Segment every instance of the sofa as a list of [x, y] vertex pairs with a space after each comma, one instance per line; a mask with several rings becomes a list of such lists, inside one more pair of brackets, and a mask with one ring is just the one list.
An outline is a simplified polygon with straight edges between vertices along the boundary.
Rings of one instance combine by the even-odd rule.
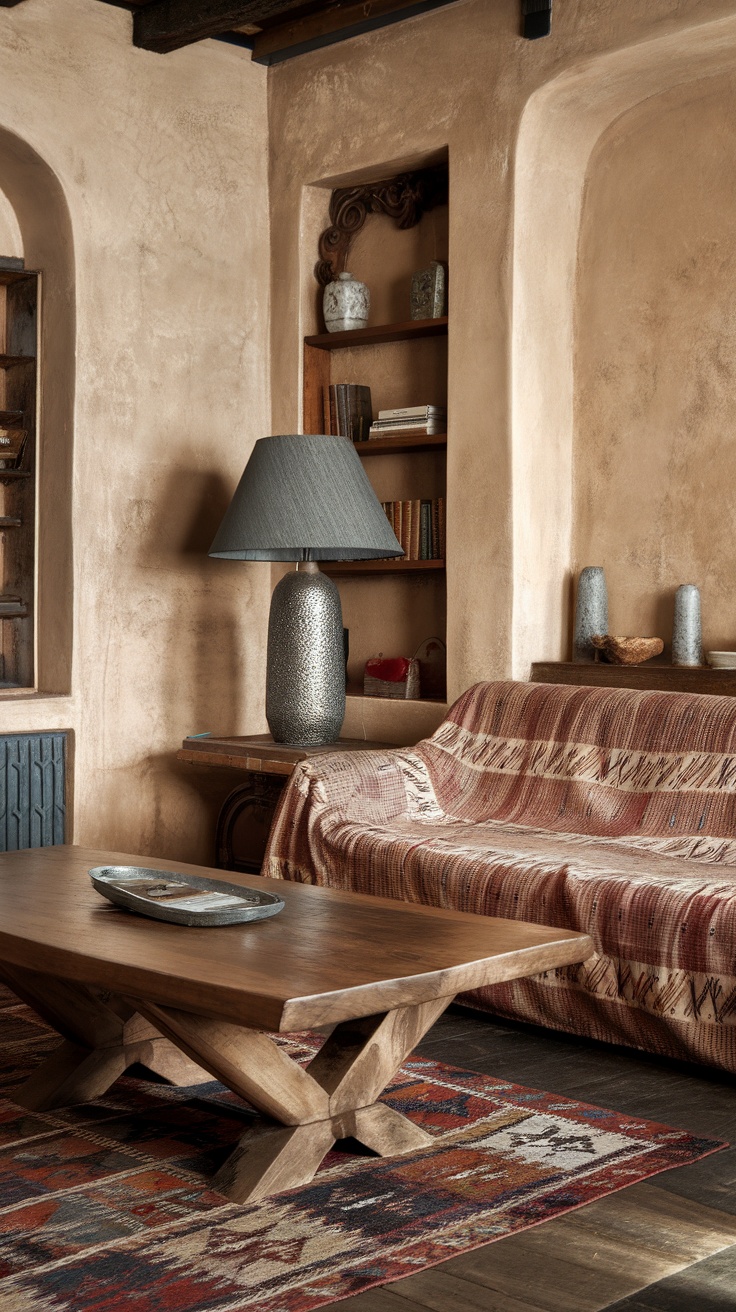
[[597, 952], [586, 963], [479, 990], [463, 999], [497, 1015], [736, 1072], [736, 699], [688, 694], [504, 682], [476, 684], [456, 702], [435, 734], [412, 748], [326, 754], [298, 764], [287, 783], [269, 838], [263, 870], [266, 875], [479, 913], [581, 930], [593, 936]]

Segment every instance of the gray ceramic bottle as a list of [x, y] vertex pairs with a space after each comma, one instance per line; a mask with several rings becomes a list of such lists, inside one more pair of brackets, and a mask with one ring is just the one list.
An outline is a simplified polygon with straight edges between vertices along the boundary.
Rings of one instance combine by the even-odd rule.
[[699, 666], [703, 664], [700, 590], [695, 584], [681, 584], [675, 593], [674, 615], [672, 639], [672, 664], [678, 666]]
[[593, 661], [596, 653], [590, 641], [593, 635], [604, 635], [608, 633], [608, 597], [604, 569], [597, 566], [587, 566], [581, 571], [578, 581], [576, 601], [573, 646], [573, 661], [579, 663]]

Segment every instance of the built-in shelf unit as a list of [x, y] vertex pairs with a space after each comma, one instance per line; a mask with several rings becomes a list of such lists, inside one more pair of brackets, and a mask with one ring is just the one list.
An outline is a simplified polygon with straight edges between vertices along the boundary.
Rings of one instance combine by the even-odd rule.
[[[0, 448], [0, 687], [12, 689], [34, 687], [34, 624], [36, 505], [36, 434], [38, 275], [18, 266], [19, 260], [0, 260], [0, 432], [8, 439]], [[25, 433], [20, 451], [14, 454], [18, 436]]]
[[[389, 405], [435, 404], [447, 407], [447, 318], [386, 324], [348, 332], [322, 333], [304, 338], [304, 432], [329, 432], [328, 390], [331, 383], [348, 382], [370, 385], [374, 412]], [[323, 564], [324, 571], [339, 580], [344, 619], [350, 635], [348, 695], [362, 695], [362, 670], [370, 656], [412, 656], [424, 641], [435, 636], [445, 641], [446, 619], [445, 559], [401, 559]], [[354, 444], [380, 501], [445, 497], [447, 434], [371, 439]], [[445, 689], [440, 695], [425, 700], [443, 701]]]

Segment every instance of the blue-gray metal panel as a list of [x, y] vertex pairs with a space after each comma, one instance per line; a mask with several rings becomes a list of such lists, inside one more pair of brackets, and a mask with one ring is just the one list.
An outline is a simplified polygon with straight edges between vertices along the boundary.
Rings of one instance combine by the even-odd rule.
[[62, 733], [9, 734], [0, 738], [0, 851], [11, 851], [59, 844], [65, 842], [65, 761], [66, 735]]

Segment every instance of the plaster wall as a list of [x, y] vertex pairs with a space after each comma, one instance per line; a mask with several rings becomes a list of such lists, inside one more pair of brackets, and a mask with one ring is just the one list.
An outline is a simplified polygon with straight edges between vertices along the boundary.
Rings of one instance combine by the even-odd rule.
[[606, 564], [612, 632], [655, 633], [670, 640], [674, 590], [680, 582], [697, 582], [702, 590], [705, 648], [732, 649], [736, 643], [736, 609], [733, 592], [733, 547], [736, 525], [733, 503], [736, 468], [733, 409], [736, 390], [736, 321], [733, 273], [736, 251], [736, 77], [717, 77], [649, 100], [619, 119], [599, 141], [589, 167], [583, 206], [578, 267], [573, 519], [575, 568], [594, 561]]
[[[0, 28], [0, 138], [19, 139], [56, 181], [69, 225], [63, 253], [74, 279], [56, 290], [77, 301], [66, 370], [58, 334], [47, 333], [42, 368], [69, 402], [70, 431], [63, 431], [48, 411], [41, 418], [42, 440], [53, 468], [55, 450], [73, 450], [73, 477], [69, 491], [73, 552], [60, 575], [71, 628], [72, 674], [66, 693], [42, 692], [0, 698], [0, 732], [61, 728], [70, 730], [73, 744], [74, 841], [128, 851], [212, 861], [212, 823], [225, 783], [175, 765], [174, 753], [187, 732], [257, 732], [263, 725], [263, 671], [269, 587], [268, 568], [209, 561], [205, 553], [255, 439], [269, 430], [268, 327], [269, 320], [266, 74], [242, 50], [212, 41], [164, 58], [132, 48], [129, 13], [85, 0], [30, 0], [4, 13]], [[0, 140], [0, 186], [13, 206], [0, 201], [0, 244], [15, 241], [31, 266], [39, 257], [39, 238], [33, 222], [33, 178], [26, 185]], [[46, 561], [53, 559], [57, 518], [53, 504], [45, 515]], [[58, 523], [64, 522], [64, 482], [57, 486]]]
[[[448, 694], [450, 700], [476, 679], [528, 675], [531, 661], [566, 655], [573, 548], [573, 463], [576, 272], [584, 184], [595, 143], [621, 115], [649, 97], [734, 65], [736, 47], [736, 4], [694, 0], [588, 0], [557, 7], [551, 38], [529, 44], [520, 38], [517, 0], [461, 0], [450, 7], [273, 68], [269, 82], [273, 263], [272, 365], [275, 431], [292, 431], [300, 410], [300, 338], [317, 326], [312, 272], [321, 217], [313, 197], [319, 185], [344, 183], [352, 177], [377, 177], [449, 152], [450, 184], [449, 229], [450, 307], [448, 410], [447, 600]], [[413, 710], [369, 707], [369, 733], [391, 740], [402, 715], [413, 729]], [[366, 707], [354, 708], [356, 728], [365, 723]], [[380, 631], [380, 609], [364, 618]]]

